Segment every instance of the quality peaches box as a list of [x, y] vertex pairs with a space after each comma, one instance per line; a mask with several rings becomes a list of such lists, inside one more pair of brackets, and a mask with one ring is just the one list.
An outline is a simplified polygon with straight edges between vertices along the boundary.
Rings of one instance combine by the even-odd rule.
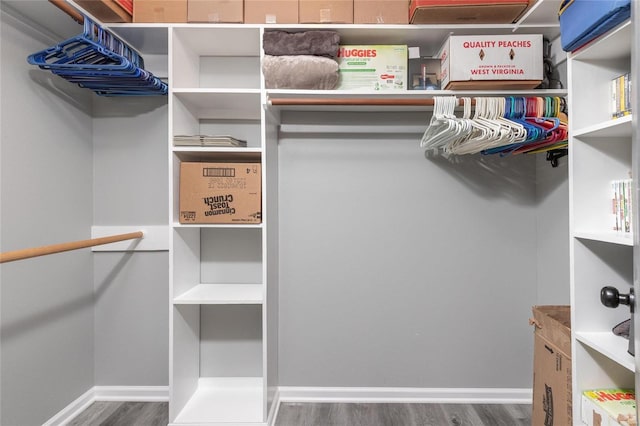
[[502, 35], [464, 36], [450, 36], [440, 50], [438, 56], [441, 62], [441, 72], [442, 88], [452, 90], [494, 90], [533, 89], [539, 85], [543, 77], [543, 38], [542, 34], [527, 35], [506, 34]]

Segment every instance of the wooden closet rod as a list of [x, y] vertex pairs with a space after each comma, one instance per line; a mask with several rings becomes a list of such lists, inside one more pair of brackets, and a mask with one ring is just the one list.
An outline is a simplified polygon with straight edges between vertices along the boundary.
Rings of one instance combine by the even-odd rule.
[[[269, 100], [272, 106], [279, 106], [330, 105], [349, 106], [434, 106], [434, 98], [420, 99], [392, 98], [386, 99], [377, 98], [373, 99], [365, 98], [277, 98]], [[472, 105], [475, 105], [475, 100], [472, 98]]]
[[8, 262], [57, 253], [106, 244], [133, 239], [143, 238], [144, 235], [142, 231], [135, 232], [102, 237], [86, 240], [56, 244], [45, 246], [0, 253], [0, 263]]
[[74, 20], [82, 25], [84, 22], [84, 16], [80, 13], [72, 6], [64, 0], [50, 0], [48, 1], [57, 7], [67, 14]]

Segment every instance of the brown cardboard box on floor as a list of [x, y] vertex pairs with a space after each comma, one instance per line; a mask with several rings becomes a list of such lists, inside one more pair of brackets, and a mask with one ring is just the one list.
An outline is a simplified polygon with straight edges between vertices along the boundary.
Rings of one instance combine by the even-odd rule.
[[265, 23], [270, 24], [293, 24], [298, 23], [298, 0], [244, 0], [244, 22], [259, 24]]
[[191, 23], [244, 23], [244, 17], [243, 0], [188, 0], [188, 4], [187, 21]]
[[408, 24], [409, 10], [409, 0], [354, 0], [354, 24]]
[[185, 23], [187, 18], [187, 0], [134, 0], [134, 4], [133, 23]]
[[261, 223], [261, 163], [232, 163], [228, 162], [216, 163], [182, 162], [180, 167], [179, 216], [180, 223], [187, 224], [217, 223], [234, 224]]
[[318, 23], [344, 23], [349, 24], [353, 23], [354, 0], [299, 0], [299, 23], [303, 24]]
[[570, 311], [569, 306], [533, 306], [532, 310], [534, 318], [530, 321], [535, 324], [534, 341], [534, 363], [532, 425], [572, 426], [572, 389], [571, 366], [571, 334]]

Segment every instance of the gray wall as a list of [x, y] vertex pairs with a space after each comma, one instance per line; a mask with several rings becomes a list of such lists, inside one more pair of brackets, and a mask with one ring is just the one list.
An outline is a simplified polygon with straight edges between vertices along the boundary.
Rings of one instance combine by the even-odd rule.
[[[26, 62], [27, 55], [52, 45], [63, 38], [38, 33], [6, 13], [2, 13], [2, 69], [1, 220], [0, 249], [4, 251], [89, 238], [92, 225], [167, 225], [168, 217], [167, 98], [100, 98]], [[168, 252], [94, 253], [87, 249], [0, 265], [1, 290], [1, 424], [25, 426], [42, 423], [94, 386], [168, 386]]]
[[[88, 93], [28, 64], [25, 59], [28, 55], [51, 45], [53, 41], [32, 32], [2, 11], [0, 32], [2, 66], [0, 84], [1, 97], [0, 194], [0, 250], [5, 251], [89, 238], [93, 218], [92, 203], [92, 180], [91, 105]], [[93, 271], [90, 251], [80, 250], [55, 255], [2, 264], [0, 268], [1, 316], [0, 354], [1, 366], [1, 424], [26, 426], [41, 424], [93, 386], [94, 347]]]
[[[169, 304], [168, 271], [168, 252], [97, 252], [93, 257], [96, 296], [95, 301], [95, 385], [100, 386], [168, 386]], [[167, 97], [134, 98], [96, 98], [94, 102], [93, 134], [94, 154], [94, 225], [168, 225]]]
[[537, 159], [536, 168], [536, 190], [537, 206], [536, 210], [537, 248], [536, 253], [538, 292], [537, 304], [544, 305], [570, 305], [569, 270], [569, 207], [568, 158], [564, 157], [558, 160], [558, 167], [554, 168], [545, 159], [545, 154], [540, 154]]
[[[531, 388], [532, 373], [532, 336], [528, 321], [532, 306], [537, 300], [535, 156], [428, 158], [418, 146], [420, 135], [381, 135], [374, 127], [382, 122], [426, 124], [425, 114], [362, 118], [357, 114], [347, 117], [326, 115], [326, 121], [371, 125], [371, 135], [341, 135], [337, 124], [333, 134], [282, 134], [279, 147], [280, 185], [280, 241], [280, 336], [279, 357], [280, 386], [354, 386], [453, 388]], [[290, 113], [284, 120], [299, 124], [323, 119]]]

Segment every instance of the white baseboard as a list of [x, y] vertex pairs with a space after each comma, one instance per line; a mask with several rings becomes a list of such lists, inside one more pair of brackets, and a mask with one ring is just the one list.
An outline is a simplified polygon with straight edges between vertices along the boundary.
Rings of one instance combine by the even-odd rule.
[[43, 424], [43, 426], [60, 426], [65, 425], [96, 401], [121, 401], [148, 402], [169, 401], [169, 391], [168, 386], [95, 386], [86, 392]]
[[394, 388], [360, 387], [356, 388], [346, 387], [286, 387], [279, 387], [279, 401], [284, 402], [329, 402], [404, 403], [461, 403], [468, 404], [472, 403], [521, 404], [532, 404], [532, 389], [488, 388]]
[[86, 392], [71, 403], [42, 425], [45, 426], [55, 426], [64, 425], [74, 418], [87, 408], [90, 404], [94, 402], [94, 391], [92, 387]]
[[[496, 388], [421, 388], [337, 387], [287, 387], [277, 388], [267, 420], [267, 425], [274, 425], [281, 402], [354, 402], [377, 403], [461, 403], [532, 404], [532, 389]], [[169, 386], [95, 386], [82, 395], [46, 422], [42, 426], [62, 426], [69, 422], [95, 401], [117, 401], [156, 402], [169, 400]]]
[[281, 399], [280, 398], [280, 392], [278, 387], [275, 392], [271, 407], [268, 414], [267, 419], [267, 426], [271, 426], [275, 425], [275, 421], [277, 417], [280, 406]]

